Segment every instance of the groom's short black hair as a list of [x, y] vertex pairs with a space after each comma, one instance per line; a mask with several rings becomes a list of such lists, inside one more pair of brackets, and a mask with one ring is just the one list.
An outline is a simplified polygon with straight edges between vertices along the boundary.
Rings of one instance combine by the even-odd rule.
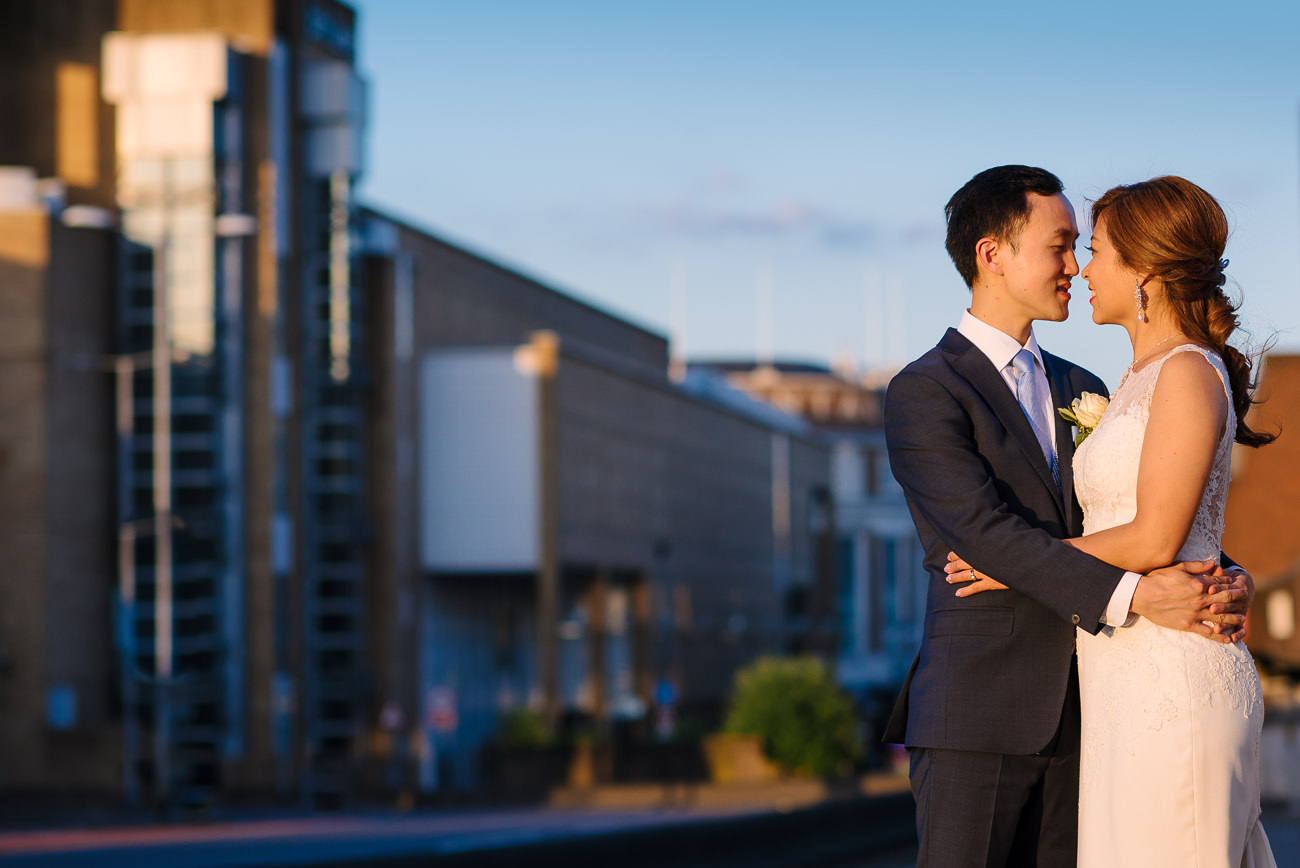
[[975, 248], [980, 238], [991, 237], [1015, 246], [1029, 214], [1028, 194], [1052, 196], [1063, 192], [1063, 184], [1055, 175], [1041, 168], [1018, 165], [1008, 165], [988, 169], [974, 176], [952, 196], [945, 207], [947, 223], [946, 248], [955, 265], [968, 287], [972, 287], [977, 274]]

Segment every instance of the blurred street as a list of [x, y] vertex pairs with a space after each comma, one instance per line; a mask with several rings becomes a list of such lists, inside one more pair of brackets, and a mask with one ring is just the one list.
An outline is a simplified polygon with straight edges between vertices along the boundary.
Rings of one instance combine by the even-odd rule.
[[[770, 856], [744, 836], [735, 836], [729, 853], [704, 859], [690, 832], [742, 818], [760, 822], [785, 816], [751, 808], [691, 808], [626, 811], [588, 811], [524, 808], [516, 809], [446, 810], [399, 815], [354, 813], [331, 816], [266, 818], [204, 824], [124, 826], [82, 830], [56, 829], [0, 833], [0, 861], [7, 866], [40, 866], [46, 868], [93, 865], [105, 868], [146, 865], [156, 868], [219, 868], [302, 865], [415, 865], [437, 855], [439, 865], [601, 864], [606, 857], [589, 845], [599, 839], [622, 851], [624, 861], [643, 850], [644, 835], [677, 836], [682, 843], [682, 865], [725, 865], [820, 866], [826, 868], [903, 868], [914, 865], [915, 845], [898, 844], [898, 813], [888, 815], [896, 843], [862, 846], [852, 858], [826, 861], [814, 846], [796, 846], [792, 854]], [[1266, 811], [1264, 821], [1280, 868], [1300, 868], [1300, 816], [1278, 809]], [[876, 816], [867, 802], [857, 804], [861, 817]], [[557, 845], [551, 850], [534, 849], [541, 844]]]
[[198, 824], [120, 827], [82, 830], [48, 830], [0, 834], [0, 861], [12, 866], [134, 866], [146, 864], [160, 868], [217, 868], [223, 866], [318, 864], [346, 859], [367, 860], [414, 854], [448, 854], [700, 821], [743, 813], [737, 810], [592, 812], [557, 811], [544, 809], [444, 810], [425, 814], [350, 814]]
[[[405, 814], [369, 813], [253, 819], [196, 824], [122, 826], [92, 829], [53, 829], [0, 833], [0, 863], [16, 866], [155, 866], [159, 868], [223, 868], [282, 865], [419, 865], [436, 856], [439, 865], [603, 865], [617, 853], [624, 864], [714, 865], [727, 863], [772, 865], [833, 864], [845, 854], [880, 852], [888, 867], [911, 858], [906, 846], [910, 800], [901, 795], [775, 813], [770, 806], [696, 807], [626, 810], [567, 810], [547, 808], [487, 809], [453, 809]], [[780, 838], [774, 847], [763, 838]]]

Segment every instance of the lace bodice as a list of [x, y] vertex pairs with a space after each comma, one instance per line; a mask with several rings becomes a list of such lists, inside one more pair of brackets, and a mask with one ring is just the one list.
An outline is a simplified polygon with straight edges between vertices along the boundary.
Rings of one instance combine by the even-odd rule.
[[1228, 489], [1231, 451], [1236, 425], [1227, 372], [1221, 359], [1214, 352], [1194, 344], [1180, 344], [1169, 351], [1162, 357], [1124, 376], [1098, 425], [1076, 452], [1074, 459], [1075, 489], [1084, 513], [1085, 535], [1129, 522], [1136, 516], [1138, 470], [1152, 399], [1161, 369], [1168, 359], [1181, 352], [1196, 352], [1205, 357], [1218, 373], [1228, 399], [1228, 418], [1215, 455], [1215, 460], [1191, 529], [1177, 560], [1218, 559]]

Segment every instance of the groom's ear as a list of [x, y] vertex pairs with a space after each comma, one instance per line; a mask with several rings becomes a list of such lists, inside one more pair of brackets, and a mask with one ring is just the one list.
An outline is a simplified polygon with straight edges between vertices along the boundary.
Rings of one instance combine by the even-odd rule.
[[1004, 273], [1000, 258], [1002, 251], [1002, 243], [992, 237], [987, 236], [980, 239], [975, 246], [975, 256], [977, 267], [997, 275], [1003, 275]]

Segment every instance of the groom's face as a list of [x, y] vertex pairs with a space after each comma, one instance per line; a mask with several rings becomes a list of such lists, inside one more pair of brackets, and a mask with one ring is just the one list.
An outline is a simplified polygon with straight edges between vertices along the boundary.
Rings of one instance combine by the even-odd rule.
[[1029, 216], [1016, 245], [1005, 245], [1001, 252], [1005, 281], [1005, 303], [1014, 306], [1017, 312], [1031, 320], [1063, 321], [1068, 317], [1071, 278], [1080, 272], [1074, 252], [1078, 231], [1072, 206], [1064, 195], [1045, 196], [1028, 194]]

